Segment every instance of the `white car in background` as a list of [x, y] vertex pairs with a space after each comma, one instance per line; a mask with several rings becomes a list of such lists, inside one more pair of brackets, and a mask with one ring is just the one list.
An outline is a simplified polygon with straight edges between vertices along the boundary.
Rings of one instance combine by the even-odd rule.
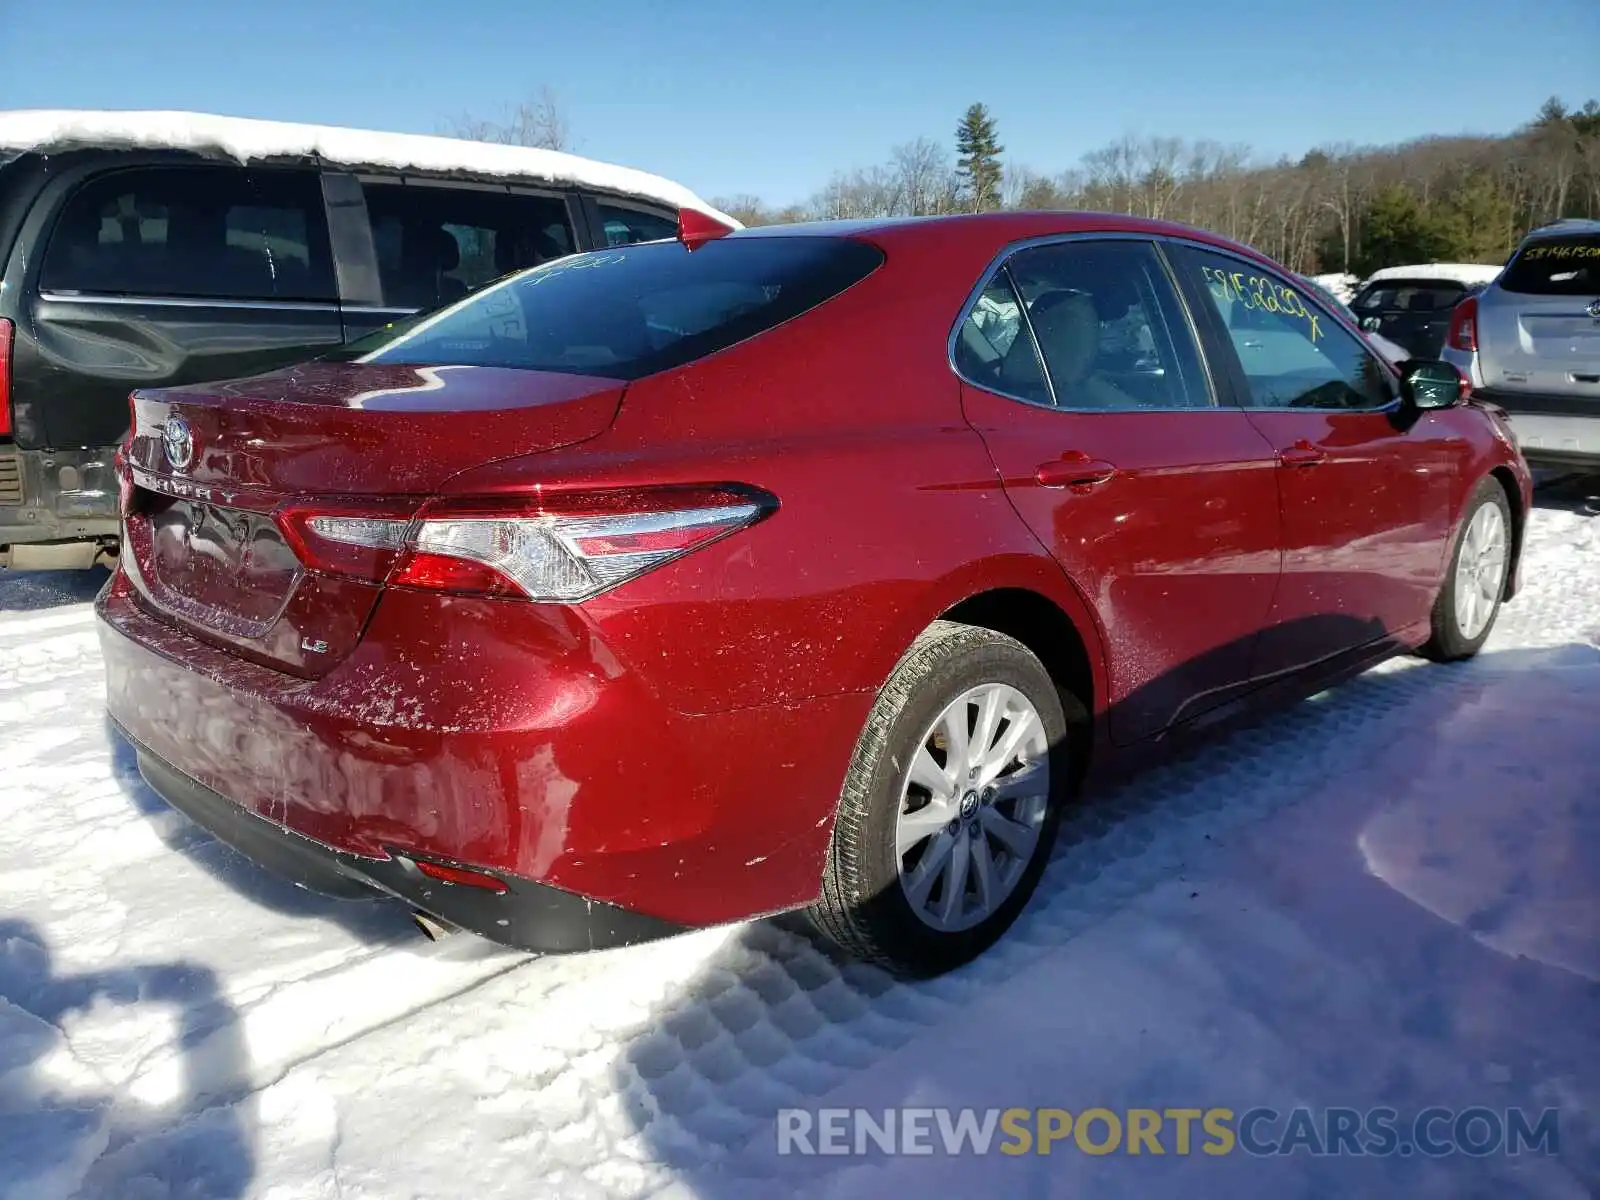
[[1324, 304], [1337, 310], [1353, 324], [1359, 328], [1366, 339], [1389, 363], [1395, 365], [1417, 356], [1396, 342], [1364, 327], [1346, 303], [1317, 277], [1301, 276], [1302, 281]]
[[1390, 267], [1375, 272], [1363, 282], [1347, 305], [1368, 337], [1379, 335], [1406, 348], [1409, 357], [1439, 359], [1456, 305], [1479, 292], [1501, 274], [1501, 266], [1469, 263], [1433, 263]]

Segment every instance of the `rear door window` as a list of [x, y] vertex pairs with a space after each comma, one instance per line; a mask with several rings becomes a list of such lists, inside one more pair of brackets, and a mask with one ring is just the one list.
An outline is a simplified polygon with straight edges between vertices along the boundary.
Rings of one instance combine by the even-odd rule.
[[824, 237], [721, 238], [690, 251], [676, 240], [579, 254], [505, 279], [442, 311], [415, 317], [354, 343], [337, 355], [365, 362], [506, 367], [584, 374], [629, 380], [682, 365], [763, 332], [826, 301], [866, 276], [883, 261], [882, 251], [861, 241]]
[[44, 290], [71, 294], [240, 300], [334, 301], [337, 294], [318, 177], [309, 171], [232, 169], [223, 167], [125, 169], [90, 180], [69, 199], [54, 225], [42, 269], [41, 283]]
[[1499, 281], [1504, 291], [1527, 294], [1565, 296], [1600, 296], [1600, 235], [1584, 235], [1540, 240], [1525, 247], [1505, 269]]
[[604, 241], [607, 246], [617, 246], [677, 237], [677, 218], [628, 206], [602, 203], [598, 205], [602, 223]]
[[458, 300], [471, 290], [508, 273], [572, 253], [575, 246], [566, 200], [562, 197], [410, 184], [368, 183], [364, 185], [385, 305], [401, 308], [429, 309]]

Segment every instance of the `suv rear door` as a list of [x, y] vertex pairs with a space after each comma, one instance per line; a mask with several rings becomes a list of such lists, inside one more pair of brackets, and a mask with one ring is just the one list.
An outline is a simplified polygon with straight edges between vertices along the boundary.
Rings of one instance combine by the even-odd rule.
[[1509, 393], [1538, 393], [1594, 400], [1600, 416], [1600, 234], [1588, 233], [1541, 237], [1524, 245], [1496, 283], [1479, 297], [1478, 334], [1479, 364], [1484, 387]]
[[1437, 358], [1447, 336], [1452, 310], [1469, 292], [1467, 285], [1452, 280], [1430, 279], [1389, 279], [1369, 285], [1355, 298], [1350, 307], [1363, 329], [1397, 343], [1419, 358]]
[[318, 173], [312, 168], [251, 168], [204, 164], [152, 164], [147, 163], [76, 175], [47, 190], [23, 229], [24, 248], [34, 250], [24, 286], [25, 308], [17, 328], [13, 387], [18, 443], [27, 448], [109, 446], [128, 429], [127, 393], [132, 389], [254, 374], [313, 356], [343, 341], [337, 290]]

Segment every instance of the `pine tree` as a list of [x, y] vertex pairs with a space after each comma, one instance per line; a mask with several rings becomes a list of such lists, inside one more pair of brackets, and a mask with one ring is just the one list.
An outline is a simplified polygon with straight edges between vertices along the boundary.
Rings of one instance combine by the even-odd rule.
[[998, 144], [994, 120], [984, 105], [979, 103], [968, 108], [957, 128], [956, 143], [958, 153], [957, 172], [963, 184], [969, 209], [975, 213], [999, 208], [1002, 171], [1000, 156], [1004, 148]]

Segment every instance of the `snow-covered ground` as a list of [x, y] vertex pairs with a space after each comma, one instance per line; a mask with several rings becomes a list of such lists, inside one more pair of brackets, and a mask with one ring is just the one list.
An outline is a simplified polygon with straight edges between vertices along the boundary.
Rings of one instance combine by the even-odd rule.
[[[1570, 491], [1549, 497], [1532, 520], [1524, 591], [1475, 663], [1448, 668], [1398, 661], [1101, 796], [1072, 819], [1031, 911], [989, 956], [945, 979], [912, 985], [834, 959], [789, 926], [763, 922], [590, 956], [539, 959], [495, 949], [464, 935], [429, 944], [390, 903], [337, 903], [294, 890], [236, 857], [156, 800], [104, 727], [88, 576], [12, 577], [0, 591], [0, 1197], [273, 1197], [893, 1196], [1304, 1197], [1593, 1197], [1600, 1173], [1600, 657], [1600, 525]], [[778, 1157], [774, 1124], [779, 1109], [866, 1106], [1290, 1108], [1294, 1105], [1561, 1109], [1557, 1157], [1089, 1156], [1064, 1145], [1049, 1157]]]

